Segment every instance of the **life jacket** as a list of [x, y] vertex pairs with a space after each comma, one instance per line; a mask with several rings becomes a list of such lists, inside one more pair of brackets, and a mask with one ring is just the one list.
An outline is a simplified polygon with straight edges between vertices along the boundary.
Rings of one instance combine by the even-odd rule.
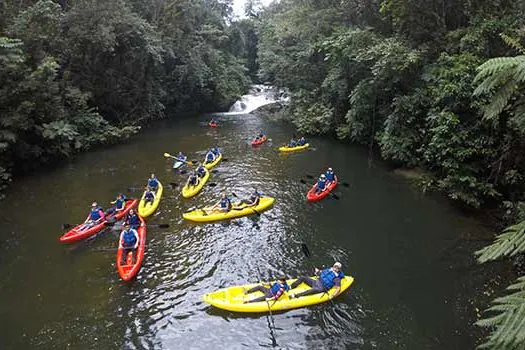
[[147, 193], [146, 191], [145, 198], [145, 199], [152, 200], [154, 200], [154, 196], [153, 192], [149, 191]]
[[255, 203], [255, 205], [258, 205], [260, 200], [260, 197], [258, 195], [252, 194], [249, 199], [251, 203]]
[[196, 175], [192, 174], [193, 175], [190, 175], [189, 179], [189, 183], [192, 185], [196, 185], [198, 183], [198, 179]]
[[271, 287], [271, 291], [274, 296], [278, 293], [281, 288], [282, 288], [286, 291], [289, 291], [289, 287], [287, 283], [283, 284], [276, 282]]
[[116, 207], [118, 210], [122, 210], [125, 206], [126, 200], [121, 198], [120, 198], [116, 200]]
[[335, 284], [334, 280], [337, 278], [343, 279], [344, 275], [342, 272], [337, 273], [337, 274], [329, 268], [322, 271], [321, 272], [319, 276], [319, 279], [323, 285], [323, 286], [327, 291], [331, 289]]
[[291, 140], [289, 144], [290, 147], [295, 147], [297, 144], [298, 143], [294, 140]]
[[206, 172], [204, 167], [200, 166], [201, 167], [197, 168], [197, 172], [200, 177], [201, 175], [201, 177], [205, 175]]
[[209, 151], [211, 152], [208, 152], [206, 156], [206, 160], [207, 162], [211, 162], [214, 161], [215, 157], [215, 155], [213, 151]]
[[298, 145], [305, 145], [306, 142], [304, 138], [302, 138], [298, 141]]
[[156, 178], [151, 178], [149, 179], [148, 180], [148, 186], [154, 188], [158, 186], [158, 182]]
[[102, 209], [100, 207], [96, 207], [96, 208], [91, 209], [90, 214], [90, 218], [91, 220], [96, 221], [98, 220], [102, 217], [101, 213]]
[[138, 225], [140, 222], [138, 215], [136, 214], [130, 215], [132, 214], [128, 214], [127, 221], [128, 224], [133, 225]]
[[333, 171], [329, 172], [331, 171], [326, 171], [326, 173], [325, 174], [328, 181], [334, 181], [335, 175]]
[[137, 238], [135, 234], [136, 231], [134, 229], [131, 229], [124, 231], [123, 238], [123, 246], [128, 247], [132, 247], [136, 244], [137, 240]]
[[187, 158], [187, 156], [183, 155], [185, 154], [179, 153], [180, 154], [176, 157], [180, 160], [181, 160], [185, 161]]
[[229, 199], [227, 198], [223, 198], [225, 199], [221, 199], [220, 206], [225, 209], [230, 207], [231, 204]]
[[326, 180], [320, 180], [322, 179], [318, 180], [317, 184], [317, 188], [321, 189], [325, 188], [326, 182]]

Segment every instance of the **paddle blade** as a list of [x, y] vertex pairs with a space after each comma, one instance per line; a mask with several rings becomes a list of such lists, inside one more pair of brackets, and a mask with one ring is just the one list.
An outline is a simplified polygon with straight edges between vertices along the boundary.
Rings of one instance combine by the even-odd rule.
[[209, 187], [213, 187], [217, 186], [217, 183], [212, 183], [208, 184]]
[[174, 188], [178, 187], [178, 184], [173, 182], [170, 182], [169, 185]]
[[310, 179], [315, 179], [315, 177], [309, 174], [306, 174], [306, 177]]
[[168, 224], [158, 224], [158, 227], [161, 228], [169, 228], [170, 225]]
[[233, 190], [231, 193], [234, 197], [239, 198], [236, 194], [235, 192], [234, 194]]
[[341, 185], [345, 187], [350, 187], [350, 184], [346, 183], [347, 182], [342, 182]]
[[304, 243], [301, 245], [301, 249], [304, 255], [308, 258], [309, 258], [311, 254], [310, 253], [308, 246]]
[[212, 172], [210, 173], [215, 173], [213, 174], [218, 173], [218, 170], [214, 169], [210, 171]]
[[307, 183], [305, 180], [301, 179], [300, 178], [300, 182], [304, 184], [308, 184]]
[[164, 157], [173, 157], [168, 153], [164, 153]]
[[66, 224], [62, 224], [62, 229], [68, 229], [74, 227], [72, 224], [64, 223]]
[[339, 200], [340, 199], [339, 196], [333, 193], [331, 193], [331, 195], [334, 199]]

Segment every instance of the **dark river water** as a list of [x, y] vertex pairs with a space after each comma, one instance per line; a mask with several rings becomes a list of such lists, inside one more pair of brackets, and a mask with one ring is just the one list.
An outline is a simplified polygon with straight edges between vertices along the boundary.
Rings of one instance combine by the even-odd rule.
[[[458, 238], [471, 236], [487, 229], [475, 220], [461, 216], [444, 202], [424, 196], [376, 160], [369, 166], [368, 151], [323, 138], [309, 139], [315, 150], [291, 154], [279, 154], [277, 147], [290, 138], [294, 128], [281, 121], [269, 121], [250, 115], [224, 115], [222, 128], [210, 129], [199, 124], [205, 117], [157, 124], [124, 144], [82, 155], [70, 163], [29, 176], [15, 183], [0, 206], [4, 218], [0, 234], [0, 349], [240, 349], [267, 348], [300, 349], [473, 349], [483, 334], [471, 324], [476, 320], [476, 308], [484, 308], [488, 299], [483, 293], [492, 279], [494, 267], [476, 266], [471, 253], [485, 243], [461, 243]], [[169, 229], [148, 228], [145, 260], [137, 279], [128, 284], [120, 281], [115, 264], [118, 231], [109, 230], [88, 243], [62, 246], [58, 241], [63, 223], [78, 223], [84, 219], [93, 199], [107, 206], [118, 192], [143, 185], [152, 170], [166, 186], [159, 210], [148, 223], [169, 223]], [[331, 265], [336, 260], [342, 262], [344, 272], [355, 277], [355, 284], [332, 303], [273, 314], [276, 329], [269, 328], [267, 315], [236, 314], [212, 308], [201, 300], [204, 294], [222, 287], [257, 281], [259, 272], [265, 280], [284, 272], [290, 276], [310, 273], [312, 266]], [[248, 217], [225, 223], [195, 224], [183, 221], [181, 213], [189, 207], [211, 203], [224, 190], [246, 194], [255, 187], [276, 199], [274, 207], [260, 216]], [[216, 145], [221, 147], [227, 160], [219, 164], [210, 179], [217, 187], [208, 186], [196, 197], [184, 201], [178, 188], [170, 188], [168, 182], [185, 182], [185, 176], [173, 173], [172, 162], [163, 157], [163, 152], [185, 151], [191, 159], [202, 159], [206, 149]], [[308, 187], [300, 182], [309, 174], [316, 176], [328, 166], [333, 167], [340, 179], [351, 186], [337, 188], [338, 200], [331, 198], [315, 204], [307, 203], [305, 197]], [[267, 132], [274, 142], [253, 149], [248, 142], [259, 129]], [[310, 259], [304, 256], [300, 248], [304, 242], [310, 248]]]

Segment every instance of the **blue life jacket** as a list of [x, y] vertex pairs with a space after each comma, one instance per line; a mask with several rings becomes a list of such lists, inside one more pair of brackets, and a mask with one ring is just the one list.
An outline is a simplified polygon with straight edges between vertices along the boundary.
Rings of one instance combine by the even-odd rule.
[[215, 158], [215, 154], [211, 151], [207, 153], [206, 157], [206, 161], [209, 162], [213, 162]]
[[189, 179], [189, 183], [192, 185], [196, 185], [198, 183], [198, 179], [196, 175], [192, 174], [193, 175], [190, 175]]
[[201, 166], [197, 168], [197, 172], [199, 176], [203, 177], [206, 173], [205, 168]]
[[183, 155], [185, 154], [179, 153], [177, 157], [179, 160], [185, 161], [187, 158], [187, 156]]
[[152, 200], [154, 200], [154, 196], [153, 192], [148, 191], [147, 193], [146, 191], [145, 198], [145, 199]]
[[223, 200], [222, 198], [220, 204], [221, 208], [225, 209], [229, 207], [231, 204], [230, 205], [230, 200], [228, 198], [224, 198]]
[[138, 226], [140, 224], [140, 220], [137, 214], [132, 214], [134, 215], [129, 214], [127, 218], [127, 223], [131, 226]]
[[305, 145], [306, 142], [304, 138], [302, 138], [297, 142], [298, 146], [299, 144], [300, 146]]
[[334, 280], [337, 278], [341, 278], [340, 279], [344, 278], [344, 274], [340, 271], [337, 275], [329, 268], [322, 271], [321, 272], [319, 276], [319, 279], [326, 290], [330, 290], [335, 284]]
[[124, 199], [120, 199], [120, 198], [116, 200], [116, 205], [115, 205], [118, 210], [119, 208], [119, 210], [124, 208], [125, 206], [126, 200]]
[[284, 288], [285, 291], [289, 291], [289, 287], [287, 283], [283, 284], [279, 283], [281, 282], [275, 282], [271, 287], [271, 291], [273, 295], [276, 295], [281, 288]]
[[132, 247], [136, 244], [137, 240], [133, 229], [129, 229], [125, 231], [124, 230], [123, 241], [123, 246], [126, 247]]
[[249, 197], [250, 202], [253, 203], [259, 204], [259, 199], [261, 198], [257, 195], [253, 194]]
[[333, 171], [329, 172], [331, 171], [326, 171], [325, 175], [328, 181], [334, 181], [335, 177], [335, 175]]
[[322, 179], [318, 180], [317, 184], [317, 188], [320, 189], [324, 189], [326, 184], [326, 180], [320, 180]]
[[97, 208], [91, 209], [90, 214], [90, 219], [94, 221], [96, 221], [100, 219], [101, 217], [100, 213], [101, 209], [100, 207], [95, 207]]
[[155, 178], [153, 178], [148, 179], [148, 186], [152, 188], [154, 188], [158, 187], [158, 180]]
[[295, 140], [291, 140], [289, 144], [290, 147], [295, 147], [297, 146], [297, 142]]
[[217, 156], [221, 153], [220, 152], [218, 148], [213, 148], [211, 151]]

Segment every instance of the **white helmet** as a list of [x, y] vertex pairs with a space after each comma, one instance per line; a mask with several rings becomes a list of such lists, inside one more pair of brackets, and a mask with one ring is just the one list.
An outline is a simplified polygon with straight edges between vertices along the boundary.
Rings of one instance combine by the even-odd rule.
[[319, 177], [324, 178], [326, 177], [325, 174], [320, 174], [322, 175]]

